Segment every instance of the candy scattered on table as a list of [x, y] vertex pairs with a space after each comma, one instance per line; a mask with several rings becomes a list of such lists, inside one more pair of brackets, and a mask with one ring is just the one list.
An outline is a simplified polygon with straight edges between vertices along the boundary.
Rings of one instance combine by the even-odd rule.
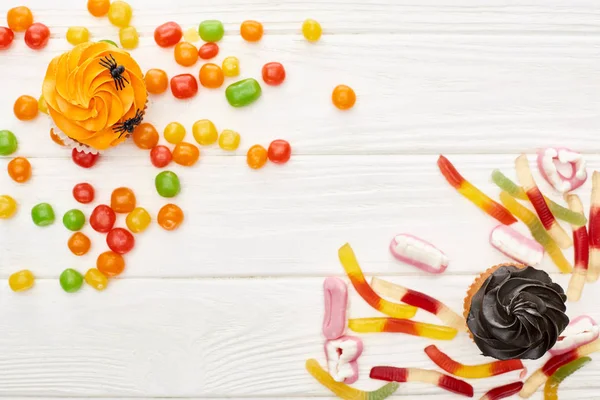
[[542, 261], [544, 254], [544, 248], [534, 240], [527, 237], [518, 232], [509, 226], [503, 225], [497, 225], [492, 231], [490, 235], [490, 244], [502, 253], [511, 258], [521, 263], [534, 266], [538, 264]]
[[184, 32], [183, 36], [184, 40], [188, 42], [193, 43], [200, 41], [200, 37], [197, 28], [189, 28]]
[[88, 285], [99, 291], [106, 289], [108, 282], [108, 278], [96, 268], [90, 268], [86, 273], [84, 277], [85, 280]]
[[20, 6], [9, 9], [7, 13], [7, 22], [10, 29], [15, 32], [25, 32], [33, 23], [33, 15], [31, 11], [28, 7], [23, 6]]
[[159, 168], [163, 168], [169, 164], [172, 160], [172, 155], [171, 151], [167, 146], [159, 145], [152, 148], [150, 155], [151, 162], [155, 167]]
[[222, 69], [224, 76], [229, 77], [234, 77], [239, 75], [240, 71], [239, 63], [239, 59], [236, 57], [230, 56], [225, 58], [222, 62]]
[[155, 181], [155, 186], [157, 191], [160, 196], [167, 198], [171, 198], [176, 196], [180, 191], [180, 182], [178, 176], [174, 172], [170, 171], [163, 171], [156, 176]]
[[106, 237], [106, 241], [109, 248], [114, 252], [118, 254], [125, 254], [132, 250], [135, 244], [135, 239], [133, 235], [127, 230], [122, 228], [114, 228], [110, 231], [109, 231]]
[[224, 81], [224, 75], [221, 69], [218, 65], [211, 63], [205, 63], [201, 68], [199, 74], [199, 79], [202, 86], [208, 88], [212, 89], [221, 87]]
[[181, 74], [175, 76], [171, 78], [170, 85], [173, 96], [179, 99], [185, 99], [190, 98], [196, 95], [198, 91], [198, 84], [195, 77], [190, 74]]
[[356, 95], [354, 91], [351, 87], [344, 85], [339, 85], [334, 88], [332, 95], [332, 101], [335, 106], [336, 107], [341, 110], [347, 110], [353, 107], [356, 101]]
[[186, 42], [180, 42], [175, 45], [174, 50], [174, 57], [176, 62], [180, 65], [186, 67], [192, 66], [197, 63], [198, 57], [198, 50], [193, 44]]
[[324, 297], [324, 314], [322, 331], [325, 338], [332, 340], [340, 338], [343, 335], [346, 328], [346, 319], [348, 295], [346, 283], [339, 278], [335, 277], [327, 277], [323, 283]]
[[107, 205], [102, 204], [95, 207], [90, 216], [89, 221], [92, 228], [96, 231], [102, 233], [108, 233], [113, 227], [115, 223], [116, 219], [116, 215], [114, 211]]
[[0, 27], [0, 50], [4, 50], [10, 48], [11, 45], [14, 39], [14, 32], [10, 29], [6, 27]]
[[69, 230], [74, 231], [78, 231], [82, 229], [85, 224], [86, 220], [85, 216], [81, 210], [76, 209], [72, 209], [64, 213], [62, 221], [65, 227]]
[[558, 400], [558, 389], [562, 381], [577, 371], [582, 368], [591, 361], [591, 357], [581, 357], [559, 368], [550, 378], [546, 383], [544, 387], [544, 400]]
[[250, 168], [255, 169], [259, 169], [263, 167], [266, 163], [268, 158], [268, 153], [266, 149], [262, 146], [257, 144], [249, 148], [247, 155], [247, 163]]
[[285, 69], [281, 63], [277, 62], [269, 62], [263, 66], [262, 71], [262, 77], [264, 82], [269, 85], [273, 86], [277, 86], [281, 84], [285, 80], [286, 74]]
[[306, 19], [302, 25], [302, 34], [307, 40], [311, 42], [315, 42], [319, 40], [322, 34], [322, 28], [320, 24], [316, 20], [310, 19]]
[[149, 93], [154, 94], [161, 94], [165, 92], [169, 87], [169, 82], [167, 73], [163, 70], [159, 69], [151, 69], [146, 72], [144, 78], [146, 87]]
[[[591, 202], [589, 214], [589, 227], [588, 231], [590, 248], [589, 246], [589, 261], [588, 270], [586, 278], [587, 282], [592, 283], [597, 281], [600, 276], [600, 174], [598, 171], [594, 171], [592, 178], [592, 185]], [[1, 143], [1, 135], [0, 138], [0, 155], [2, 146]]]
[[73, 293], [78, 291], [81, 287], [83, 283], [83, 276], [77, 271], [73, 269], [69, 268], [63, 271], [60, 276], [59, 279], [60, 284], [64, 291], [68, 293]]
[[228, 86], [225, 92], [226, 98], [230, 105], [234, 107], [243, 107], [251, 104], [260, 98], [262, 91], [259, 83], [254, 78], [246, 78], [248, 79], [241, 80]]
[[171, 21], [163, 24], [156, 28], [154, 32], [154, 38], [156, 43], [161, 47], [171, 47], [176, 45], [181, 39], [183, 34], [182, 29], [180, 25], [176, 23]]
[[201, 22], [199, 26], [198, 31], [200, 38], [206, 42], [217, 42], [222, 39], [224, 33], [224, 29], [223, 25], [221, 21], [215, 20], [206, 20]]
[[372, 318], [348, 319], [348, 327], [353, 331], [359, 333], [379, 333], [383, 332], [394, 333], [399, 333], [439, 340], [450, 340], [454, 339], [458, 332], [453, 328], [445, 326], [432, 324], [405, 319], [382, 317], [376, 317]]
[[38, 100], [38, 108], [39, 112], [40, 112], [47, 115], [49, 114], [48, 107], [43, 95], [40, 95], [39, 99]]
[[[588, 269], [589, 257], [589, 240], [586, 226], [576, 226], [572, 225], [574, 248], [574, 270], [571, 276], [566, 293], [569, 301], [579, 301], [586, 279]], [[583, 215], [583, 205], [577, 195], [571, 194], [565, 196], [570, 209]]]
[[17, 183], [25, 183], [30, 179], [32, 171], [30, 162], [26, 158], [22, 157], [16, 157], [9, 162], [7, 167], [9, 176]]
[[572, 350], [596, 340], [600, 335], [600, 328], [594, 319], [586, 315], [581, 315], [571, 320], [565, 330], [564, 330], [554, 346], [549, 350], [549, 354], [555, 356]]
[[110, 206], [115, 213], [128, 213], [132, 211], [136, 206], [136, 197], [134, 193], [130, 188], [124, 187], [121, 187], [114, 189], [111, 195], [111, 204]]
[[10, 155], [16, 151], [18, 147], [18, 142], [16, 137], [13, 132], [6, 130], [0, 130], [0, 156], [6, 156]]
[[111, 3], [109, 7], [108, 14], [108, 18], [111, 23], [116, 26], [121, 28], [128, 27], [132, 18], [132, 9], [130, 5], [124, 1], [116, 0]]
[[219, 52], [219, 47], [217, 43], [215, 43], [209, 42], [204, 44], [199, 48], [198, 53], [199, 58], [203, 59], [204, 60], [208, 60], [213, 58], [217, 56]]
[[151, 217], [147, 210], [141, 207], [137, 207], [128, 214], [126, 218], [126, 224], [129, 230], [133, 233], [141, 233], [147, 229], [151, 222]]
[[183, 141], [185, 137], [186, 133], [186, 129], [181, 123], [177, 122], [172, 122], [167, 124], [163, 131], [163, 135], [166, 141], [172, 144], [177, 144]]
[[96, 264], [97, 269], [103, 274], [108, 277], [114, 277], [120, 275], [124, 271], [125, 267], [125, 262], [121, 254], [111, 251], [107, 251], [100, 254], [97, 259]]
[[239, 146], [241, 138], [239, 133], [232, 130], [226, 129], [221, 132], [218, 139], [218, 143], [220, 148], [227, 151], [235, 151]]
[[17, 210], [17, 204], [15, 200], [11, 196], [5, 195], [0, 195], [0, 219], [8, 219], [13, 217]]
[[194, 138], [198, 144], [205, 146], [213, 144], [218, 140], [218, 133], [216, 128], [213, 122], [207, 119], [203, 119], [195, 122], [192, 127], [192, 131]]
[[73, 254], [77, 256], [81, 256], [87, 254], [91, 247], [91, 242], [88, 236], [81, 232], [76, 232], [68, 239], [68, 248]]
[[[538, 152], [537, 162], [539, 170], [544, 179], [550, 184], [559, 192], [564, 194], [580, 187], [584, 184], [587, 178], [586, 163], [581, 154], [565, 148], [547, 148]], [[571, 176], [564, 176], [557, 167], [557, 163], [568, 164], [571, 168]]]
[[325, 351], [329, 373], [336, 382], [342, 382], [346, 384], [353, 384], [358, 380], [359, 376], [358, 363], [357, 361], [363, 350], [363, 343], [360, 338], [349, 336], [343, 336], [337, 339], [327, 340], [325, 343]]
[[508, 384], [491, 389], [482, 396], [480, 400], [498, 400], [510, 397], [520, 392], [523, 386], [523, 382], [515, 382]]
[[47, 203], [39, 203], [32, 208], [31, 212], [31, 216], [34, 224], [40, 227], [44, 227], [53, 224], [55, 220], [55, 216], [54, 211], [51, 205]]
[[129, 27], [124, 27], [119, 30], [119, 38], [121, 46], [125, 49], [131, 50], [137, 48], [139, 43], [139, 35], [136, 28], [131, 26], [127, 26]]
[[184, 219], [184, 214], [182, 210], [177, 205], [173, 204], [167, 204], [159, 210], [157, 218], [158, 224], [164, 229], [170, 231], [177, 229], [180, 226]]
[[50, 32], [49, 28], [45, 25], [41, 23], [35, 23], [30, 26], [27, 29], [24, 37], [26, 45], [30, 48], [34, 50], [39, 50], [45, 48], [50, 38]]
[[87, 4], [87, 8], [90, 14], [96, 17], [101, 17], [106, 16], [108, 12], [110, 7], [110, 0], [88, 0]]
[[90, 32], [86, 27], [78, 26], [73, 26], [68, 28], [66, 35], [66, 38], [69, 43], [75, 46], [85, 42], [89, 41], [90, 37]]
[[414, 266], [429, 273], [436, 274], [444, 273], [449, 264], [449, 259], [442, 251], [430, 243], [414, 236], [409, 234], [399, 234], [394, 237], [391, 242], [389, 248], [393, 256], [398, 260]]
[[32, 272], [26, 269], [14, 273], [9, 276], [8, 280], [9, 286], [13, 292], [20, 292], [28, 290], [32, 288], [35, 282], [35, 278]]
[[19, 120], [23, 121], [27, 121], [32, 120], [37, 116], [39, 111], [38, 104], [38, 100], [31, 96], [27, 95], [22, 95], [15, 101], [13, 109], [14, 114]]
[[152, 149], [158, 144], [159, 140], [159, 133], [153, 125], [149, 123], [142, 123], [135, 128], [132, 137], [134, 142], [138, 148], [143, 149]]
[[375, 379], [393, 382], [420, 382], [432, 384], [450, 392], [469, 397], [473, 397], [474, 391], [472, 386], [466, 382], [440, 373], [436, 371], [417, 368], [402, 368], [383, 366], [372, 367], [370, 374], [370, 378]]
[[193, 166], [198, 160], [200, 156], [200, 152], [198, 148], [194, 144], [183, 142], [179, 142], [175, 147], [172, 153], [173, 161], [178, 164], [184, 166]]
[[83, 204], [89, 204], [94, 200], [95, 196], [95, 191], [92, 185], [84, 182], [85, 183], [80, 183], [75, 185], [72, 191], [73, 196], [76, 201]]
[[257, 42], [262, 38], [264, 31], [263, 25], [260, 22], [252, 20], [243, 21], [240, 27], [240, 34], [245, 41], [252, 42]]

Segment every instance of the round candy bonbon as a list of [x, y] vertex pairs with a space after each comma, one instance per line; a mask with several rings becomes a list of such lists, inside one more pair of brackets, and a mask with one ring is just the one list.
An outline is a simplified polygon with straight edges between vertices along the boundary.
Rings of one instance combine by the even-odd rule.
[[98, 154], [87, 153], [83, 151], [80, 151], [73, 147], [72, 154], [72, 159], [75, 164], [83, 168], [90, 168], [94, 166], [99, 158]]
[[174, 172], [170, 171], [163, 171], [156, 176], [155, 181], [155, 186], [157, 191], [162, 197], [171, 198], [176, 196], [180, 191], [180, 184], [178, 176]]
[[97, 269], [103, 274], [108, 277], [113, 277], [118, 275], [122, 273], [125, 267], [125, 261], [121, 255], [112, 251], [107, 251], [100, 254], [97, 259], [96, 264]]
[[134, 233], [139, 233], [145, 231], [151, 222], [151, 217], [149, 213], [143, 208], [137, 207], [128, 214], [126, 218], [126, 223], [129, 230]]
[[144, 78], [148, 92], [152, 94], [162, 94], [167, 90], [169, 86], [169, 82], [167, 73], [163, 70], [159, 69], [150, 69], [145, 74]]
[[38, 50], [44, 48], [47, 44], [50, 37], [50, 32], [49, 28], [45, 25], [41, 23], [33, 23], [27, 30], [24, 37], [26, 45], [30, 48], [34, 50]]
[[32, 208], [31, 213], [32, 219], [34, 223], [38, 226], [43, 227], [50, 225], [54, 222], [55, 218], [54, 210], [50, 204], [46, 203], [40, 203]]
[[220, 148], [227, 151], [232, 151], [236, 150], [239, 146], [240, 141], [240, 137], [239, 133], [235, 132], [236, 131], [226, 129], [221, 132], [218, 139], [218, 143]]
[[341, 110], [345, 110], [349, 109], [353, 107], [356, 101], [356, 95], [353, 89], [348, 86], [344, 85], [339, 85], [334, 88], [332, 95], [332, 102], [337, 108]]
[[43, 113], [47, 115], [49, 114], [47, 103], [44, 98], [41, 94], [38, 100], [38, 108], [39, 112]]
[[279, 139], [280, 140], [275, 140], [269, 145], [268, 152], [268, 156], [269, 160], [275, 163], [285, 163], [290, 160], [291, 154], [291, 146], [287, 141]]
[[260, 22], [252, 20], [247, 20], [241, 23], [240, 29], [240, 33], [243, 39], [249, 42], [255, 42], [259, 41], [262, 37], [264, 31], [263, 26]]
[[118, 0], [112, 2], [109, 7], [108, 16], [109, 21], [114, 25], [118, 27], [128, 27], [132, 17], [132, 10], [131, 6], [127, 3], [123, 1]]
[[39, 111], [38, 106], [38, 100], [31, 96], [25, 95], [21, 95], [15, 102], [13, 108], [14, 114], [19, 120], [24, 121], [32, 120], [37, 116]]
[[31, 288], [34, 284], [35, 278], [32, 272], [28, 270], [21, 270], [10, 275], [8, 279], [9, 286], [14, 292], [18, 292], [25, 291]]
[[303, 36], [310, 42], [315, 42], [319, 40], [322, 34], [322, 29], [320, 23], [312, 19], [308, 19], [303, 22], [302, 29]]
[[209, 42], [211, 43], [206, 43], [201, 46], [198, 51], [198, 56], [202, 59], [207, 60], [213, 58], [217, 56], [219, 52], [219, 47], [217, 43], [215, 43]]
[[167, 204], [159, 210], [157, 218], [158, 224], [164, 229], [170, 231], [177, 229], [180, 226], [184, 219], [184, 214], [182, 210], [177, 205], [173, 204]]
[[18, 146], [18, 142], [15, 136], [11, 131], [5, 130], [0, 130], [0, 156], [5, 156], [10, 155], [16, 151]]
[[228, 103], [234, 107], [241, 107], [246, 106], [254, 102], [261, 96], [262, 90], [259, 83], [254, 78], [248, 78], [232, 84], [227, 87], [225, 92]]
[[17, 204], [15, 200], [11, 197], [7, 195], [0, 195], [0, 219], [8, 219], [12, 217], [16, 212], [17, 208]]
[[199, 27], [198, 32], [202, 40], [206, 42], [217, 42], [223, 37], [224, 33], [224, 29], [223, 25], [221, 21], [213, 20], [205, 20], [200, 23]]
[[144, 149], [151, 149], [157, 145], [159, 140], [159, 134], [156, 129], [152, 124], [148, 123], [143, 123], [136, 127], [133, 133], [133, 140], [137, 147]]
[[124, 49], [134, 49], [138, 47], [139, 41], [139, 35], [135, 27], [128, 26], [130, 27], [124, 27], [120, 29], [119, 34], [119, 39], [121, 44]]
[[95, 195], [95, 191], [92, 185], [88, 183], [80, 183], [75, 185], [72, 191], [74, 199], [80, 203], [85, 204], [91, 203], [94, 199]]
[[169, 148], [162, 145], [158, 145], [153, 148], [150, 153], [151, 162], [154, 166], [158, 168], [162, 168], [166, 166], [171, 162], [172, 158], [172, 154]]
[[201, 145], [210, 145], [214, 143], [218, 140], [218, 133], [215, 126], [211, 121], [206, 119], [202, 119], [195, 122], [192, 128], [193, 135], [196, 141]]
[[87, 4], [87, 8], [91, 15], [96, 17], [100, 17], [104, 16], [108, 13], [110, 6], [110, 0], [88, 0]]
[[81, 210], [73, 209], [66, 212], [63, 216], [63, 225], [68, 229], [72, 231], [78, 231], [84, 226], [85, 222], [85, 216]]
[[26, 158], [22, 157], [16, 157], [8, 163], [8, 171], [9, 175], [15, 182], [20, 183], [24, 183], [30, 179], [31, 175], [31, 164]]
[[75, 232], [68, 240], [68, 247], [73, 254], [77, 256], [81, 256], [86, 254], [89, 250], [91, 246], [91, 242], [89, 238], [83, 233], [79, 232]]
[[70, 268], [63, 271], [60, 276], [59, 280], [61, 286], [65, 292], [69, 293], [73, 293], [78, 291], [81, 287], [83, 283], [83, 276], [77, 271]]
[[224, 77], [223, 73], [221, 69], [218, 65], [211, 63], [206, 63], [200, 68], [199, 78], [201, 85], [207, 88], [218, 88], [222, 85], [224, 81]]
[[229, 56], [231, 57], [226, 57], [222, 62], [222, 69], [224, 76], [229, 77], [233, 77], [238, 76], [240, 72], [239, 69], [239, 60], [237, 57]]
[[90, 34], [88, 28], [79, 26], [75, 26], [73, 27], [69, 27], [66, 36], [67, 41], [71, 44], [75, 46], [89, 41]]
[[171, 89], [173, 96], [179, 99], [185, 99], [190, 98], [196, 95], [198, 91], [198, 84], [195, 77], [190, 74], [183, 74], [172, 77], [170, 83]]
[[95, 231], [102, 233], [106, 233], [110, 231], [113, 227], [116, 220], [116, 215], [114, 211], [107, 205], [101, 204], [94, 208], [90, 216], [89, 220], [90, 224]]
[[11, 45], [14, 39], [14, 32], [10, 29], [6, 27], [0, 27], [0, 50], [8, 49]]
[[95, 289], [99, 291], [106, 289], [108, 282], [108, 278], [96, 268], [90, 268], [86, 273], [84, 278], [87, 284]]
[[117, 213], [129, 213], [135, 208], [136, 204], [136, 198], [134, 193], [131, 189], [124, 187], [119, 187], [114, 190], [111, 195], [111, 208]]
[[185, 142], [181, 142], [176, 145], [174, 149], [172, 154], [174, 162], [180, 165], [185, 166], [191, 166], [195, 164], [198, 160], [200, 155], [199, 149], [195, 145]]
[[186, 130], [184, 126], [178, 122], [170, 122], [165, 128], [163, 132], [164, 137], [166, 141], [172, 144], [176, 144], [182, 142], [186, 134]]
[[174, 22], [168, 22], [163, 24], [156, 28], [154, 34], [154, 38], [157, 44], [161, 47], [171, 47], [177, 44], [181, 39], [183, 34], [180, 25]]
[[185, 31], [184, 35], [184, 40], [191, 43], [198, 42], [200, 39], [199, 33], [197, 28], [190, 28]]
[[120, 254], [125, 254], [132, 250], [135, 244], [135, 240], [133, 235], [127, 230], [122, 228], [114, 228], [107, 234], [106, 241], [109, 248], [114, 252]]
[[254, 145], [248, 150], [247, 155], [247, 163], [250, 168], [254, 169], [258, 169], [262, 168], [265, 164], [268, 156], [267, 151], [263, 146], [259, 145]]
[[23, 32], [27, 30], [33, 23], [33, 16], [31, 11], [28, 7], [22, 6], [10, 8], [7, 14], [7, 20], [9, 27], [12, 31], [19, 32]]
[[177, 43], [174, 49], [174, 56], [175, 60], [179, 65], [187, 67], [192, 66], [197, 63], [198, 57], [198, 50], [193, 44], [186, 42]]
[[276, 86], [281, 84], [285, 80], [286, 74], [285, 70], [282, 64], [278, 62], [271, 62], [264, 65], [262, 69], [262, 76], [265, 83], [272, 86]]

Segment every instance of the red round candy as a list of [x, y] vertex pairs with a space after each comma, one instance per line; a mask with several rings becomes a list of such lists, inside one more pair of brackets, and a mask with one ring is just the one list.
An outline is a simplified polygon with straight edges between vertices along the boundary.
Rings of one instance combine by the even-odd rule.
[[78, 203], [86, 204], [91, 203], [94, 199], [95, 195], [95, 191], [92, 185], [88, 183], [79, 183], [74, 186], [73, 191], [73, 196]]
[[281, 84], [285, 79], [286, 75], [285, 70], [282, 64], [278, 62], [271, 62], [264, 65], [262, 69], [262, 75], [263, 79], [266, 84], [276, 86]]
[[37, 50], [44, 48], [47, 44], [50, 37], [50, 32], [49, 28], [45, 25], [41, 23], [33, 23], [26, 31], [24, 37], [26, 45], [32, 49]]
[[90, 224], [95, 231], [102, 233], [106, 233], [110, 231], [113, 227], [116, 220], [116, 214], [109, 206], [105, 205], [98, 205], [92, 212], [89, 219]]
[[290, 159], [291, 153], [291, 146], [287, 141], [279, 139], [280, 140], [275, 140], [269, 145], [268, 152], [268, 158], [271, 162], [278, 163], [286, 163]]
[[100, 155], [96, 154], [86, 153], [82, 151], [78, 151], [75, 147], [72, 151], [72, 158], [75, 164], [81, 167], [86, 168], [90, 168], [95, 165]]
[[6, 27], [0, 27], [0, 50], [2, 50], [6, 49], [10, 47], [14, 39], [14, 34], [12, 30]]
[[219, 47], [217, 43], [210, 42], [202, 45], [199, 49], [198, 54], [201, 59], [203, 59], [207, 60], [216, 57], [219, 52]]
[[154, 34], [154, 38], [157, 44], [162, 47], [170, 47], [176, 45], [181, 39], [183, 35], [182, 29], [178, 23], [172, 22], [168, 22], [163, 24], [156, 28]]
[[106, 241], [110, 249], [114, 252], [120, 254], [124, 254], [130, 251], [134, 247], [135, 241], [134, 237], [128, 230], [121, 228], [114, 228], [107, 234]]
[[172, 154], [169, 148], [162, 145], [158, 145], [151, 149], [150, 155], [151, 161], [154, 166], [158, 168], [162, 168], [168, 165], [172, 160]]
[[193, 75], [189, 74], [183, 74], [172, 77], [170, 83], [171, 89], [173, 96], [179, 99], [186, 99], [195, 96], [198, 91], [198, 84], [196, 79]]

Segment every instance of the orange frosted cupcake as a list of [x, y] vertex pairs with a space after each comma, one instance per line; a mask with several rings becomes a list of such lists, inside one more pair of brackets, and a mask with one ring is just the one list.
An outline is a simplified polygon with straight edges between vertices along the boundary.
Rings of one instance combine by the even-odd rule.
[[469, 288], [464, 303], [464, 313], [470, 335], [483, 354], [500, 360], [517, 359], [539, 359], [554, 345], [569, 322], [566, 312], [566, 296], [561, 286], [553, 282], [547, 273], [532, 267], [514, 263], [497, 265], [480, 274]]

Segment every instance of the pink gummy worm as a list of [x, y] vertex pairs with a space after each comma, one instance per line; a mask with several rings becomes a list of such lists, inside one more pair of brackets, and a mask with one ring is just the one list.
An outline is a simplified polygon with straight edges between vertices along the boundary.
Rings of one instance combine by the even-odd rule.
[[324, 336], [328, 339], [337, 339], [343, 335], [346, 327], [346, 316], [348, 293], [346, 283], [338, 277], [327, 277], [323, 284], [325, 309], [322, 329]]

